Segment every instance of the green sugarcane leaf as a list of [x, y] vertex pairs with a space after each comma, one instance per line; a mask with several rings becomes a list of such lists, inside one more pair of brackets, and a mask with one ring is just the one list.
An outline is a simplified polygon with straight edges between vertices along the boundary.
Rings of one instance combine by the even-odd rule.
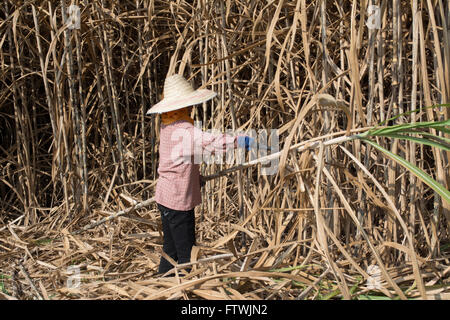
[[383, 128], [377, 129], [373, 129], [369, 130], [369, 135], [376, 136], [384, 136], [391, 133], [399, 133], [411, 130], [411, 129], [424, 128], [433, 128], [437, 130], [442, 130], [443, 127], [446, 130], [445, 126], [450, 126], [450, 118], [449, 120], [437, 122], [433, 121], [427, 122], [411, 123], [395, 125]]
[[[438, 121], [434, 122], [429, 125], [426, 123], [419, 123], [421, 124], [415, 127], [421, 128], [419, 127], [433, 128], [437, 128], [448, 126], [450, 126], [450, 119], [448, 119], [444, 121]], [[425, 125], [422, 125], [423, 124]]]
[[446, 108], [450, 108], [450, 104], [438, 104], [432, 106], [424, 107], [406, 112], [395, 116], [391, 118], [385, 120], [376, 125], [376, 127], [377, 127], [381, 126], [390, 121], [392, 121], [400, 117], [409, 115], [413, 113], [417, 113], [423, 111], [423, 110], [439, 108], [445, 107]]
[[450, 134], [450, 129], [447, 128], [442, 126], [443, 127], [439, 127], [435, 126], [437, 127], [432, 127], [436, 130], [441, 131], [447, 134]]
[[368, 295], [360, 295], [356, 298], [359, 300], [393, 300], [393, 299], [386, 296]]
[[363, 138], [364, 141], [386, 154], [389, 157], [407, 169], [411, 172], [417, 177], [438, 193], [446, 202], [450, 203], [450, 191], [443, 186], [422, 170], [417, 167], [401, 157], [385, 149], [373, 141], [369, 139]]
[[422, 132], [424, 133], [420, 133], [424, 138], [430, 140], [435, 141], [442, 144], [450, 146], [450, 138], [447, 138], [443, 136], [437, 136], [433, 134], [429, 133]]
[[449, 143], [450, 145], [450, 139], [443, 136], [438, 136], [429, 132], [420, 130], [412, 129], [414, 130], [410, 130], [402, 131], [402, 134], [417, 134], [422, 136], [429, 137], [429, 139], [437, 141], [441, 141], [445, 143]]
[[387, 137], [399, 139], [403, 139], [413, 141], [418, 143], [435, 147], [448, 151], [450, 151], [450, 144], [448, 144], [444, 141], [441, 142], [441, 143], [427, 139], [423, 138], [397, 134], [390, 134], [385, 136]]

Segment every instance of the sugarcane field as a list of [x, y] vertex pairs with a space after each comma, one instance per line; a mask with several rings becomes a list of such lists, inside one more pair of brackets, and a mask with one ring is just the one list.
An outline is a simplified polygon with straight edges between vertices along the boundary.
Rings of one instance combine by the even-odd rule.
[[[174, 300], [179, 301], [234, 300], [449, 300], [450, 294], [450, 2], [446, 0], [311, 0], [126, 0], [2, 0], [0, 10], [0, 300]], [[227, 305], [220, 310], [190, 303], [177, 310], [178, 316], [267, 315], [266, 305]]]

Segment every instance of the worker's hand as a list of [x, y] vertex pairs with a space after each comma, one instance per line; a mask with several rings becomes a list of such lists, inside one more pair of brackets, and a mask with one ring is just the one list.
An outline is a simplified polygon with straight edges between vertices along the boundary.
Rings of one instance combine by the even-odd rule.
[[246, 148], [244, 149], [248, 150], [252, 148], [256, 148], [256, 141], [255, 139], [248, 136], [238, 136], [237, 139], [237, 146], [241, 148]]
[[203, 176], [201, 174], [200, 176], [200, 188], [202, 188], [206, 183], [206, 181], [205, 181]]

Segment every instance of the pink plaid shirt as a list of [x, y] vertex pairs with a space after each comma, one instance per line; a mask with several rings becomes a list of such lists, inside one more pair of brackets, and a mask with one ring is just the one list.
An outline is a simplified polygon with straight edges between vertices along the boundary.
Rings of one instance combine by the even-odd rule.
[[201, 203], [200, 182], [199, 166], [201, 162], [201, 155], [205, 153], [208, 154], [222, 154], [230, 148], [235, 148], [237, 137], [225, 134], [220, 134], [216, 135], [206, 132], [204, 132], [187, 121], [181, 120], [168, 125], [161, 125], [159, 154], [160, 154], [158, 171], [159, 177], [156, 187], [155, 198], [156, 202], [170, 209], [185, 211], [190, 210]]

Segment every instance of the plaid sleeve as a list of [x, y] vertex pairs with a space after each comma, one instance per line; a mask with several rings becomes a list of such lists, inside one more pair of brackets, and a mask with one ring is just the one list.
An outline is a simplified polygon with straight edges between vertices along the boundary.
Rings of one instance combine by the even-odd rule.
[[236, 141], [237, 137], [227, 134], [216, 134], [204, 131], [196, 127], [193, 127], [193, 133], [194, 153], [196, 154], [206, 152], [210, 154], [223, 153], [227, 151], [236, 147]]

